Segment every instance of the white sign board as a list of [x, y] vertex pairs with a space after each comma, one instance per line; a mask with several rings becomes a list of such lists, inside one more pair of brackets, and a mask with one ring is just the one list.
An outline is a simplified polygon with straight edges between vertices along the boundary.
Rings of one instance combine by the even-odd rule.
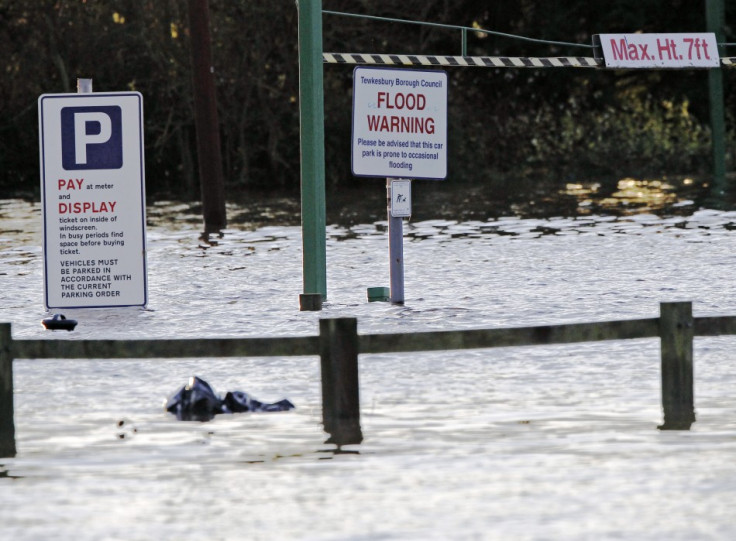
[[41, 184], [44, 228], [44, 251], [45, 305], [49, 308], [70, 308], [144, 306], [147, 301], [147, 288], [145, 234], [145, 203], [142, 96], [136, 92], [61, 94], [44, 94], [38, 99]]
[[720, 67], [720, 62], [715, 33], [671, 33], [669, 34], [600, 34], [600, 40], [606, 67], [611, 68], [716, 68]]
[[352, 143], [352, 171], [355, 176], [390, 177], [398, 176], [429, 179], [445, 179], [447, 171], [447, 73], [440, 71], [356, 67], [354, 71]]
[[390, 208], [392, 217], [411, 217], [411, 180], [405, 179], [391, 179], [391, 203]]

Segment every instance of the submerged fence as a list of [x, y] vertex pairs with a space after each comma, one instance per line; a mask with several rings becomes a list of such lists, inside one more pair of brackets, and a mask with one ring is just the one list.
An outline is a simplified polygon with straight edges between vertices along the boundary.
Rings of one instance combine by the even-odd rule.
[[356, 318], [320, 319], [318, 336], [301, 337], [150, 340], [78, 340], [12, 339], [10, 323], [0, 323], [0, 457], [12, 457], [16, 454], [13, 397], [13, 359], [134, 359], [155, 358], [320, 356], [321, 364], [323, 425], [330, 438], [326, 441], [340, 446], [361, 443], [358, 360], [360, 354], [412, 352], [577, 343], [595, 341], [652, 338], [659, 337], [661, 342], [661, 387], [664, 422], [658, 429], [688, 430], [695, 420], [693, 388], [693, 336], [736, 335], [736, 316], [693, 318], [691, 302], [660, 303], [660, 316], [656, 318], [526, 327], [409, 333], [358, 335]]

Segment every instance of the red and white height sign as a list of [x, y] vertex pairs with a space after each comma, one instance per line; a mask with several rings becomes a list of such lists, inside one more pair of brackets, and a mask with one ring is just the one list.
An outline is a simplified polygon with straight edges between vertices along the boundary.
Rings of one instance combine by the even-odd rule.
[[714, 33], [671, 33], [667, 34], [599, 34], [600, 40], [605, 62], [606, 68], [716, 68], [720, 66], [720, 61], [716, 38]]
[[47, 308], [68, 308], [142, 306], [147, 303], [147, 286], [145, 250], [145, 206], [142, 97], [138, 92], [113, 93], [47, 94], [38, 99], [41, 181], [44, 227], [44, 253], [45, 303]]

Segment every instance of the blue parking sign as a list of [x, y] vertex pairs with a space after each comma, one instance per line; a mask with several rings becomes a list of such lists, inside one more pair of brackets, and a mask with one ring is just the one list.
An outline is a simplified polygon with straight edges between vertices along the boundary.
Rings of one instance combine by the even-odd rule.
[[62, 165], [65, 170], [114, 169], [120, 169], [123, 165], [122, 112], [120, 106], [87, 106], [85, 107], [65, 107], [61, 109], [61, 125]]
[[50, 309], [146, 306], [147, 300], [144, 131], [142, 95], [136, 91], [102, 93], [44, 94], [38, 99], [41, 196], [43, 211], [44, 287], [44, 305]]

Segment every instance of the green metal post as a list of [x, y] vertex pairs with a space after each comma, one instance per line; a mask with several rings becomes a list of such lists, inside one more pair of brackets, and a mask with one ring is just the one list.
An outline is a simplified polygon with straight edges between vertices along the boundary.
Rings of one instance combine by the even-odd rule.
[[303, 294], [320, 294], [326, 299], [326, 222], [324, 132], [324, 106], [322, 40], [322, 0], [297, 0], [298, 16], [300, 91], [301, 192], [303, 251]]
[[[726, 137], [725, 132], [723, 81], [722, 67], [710, 69], [709, 74], [710, 112], [713, 158], [713, 181], [712, 192], [713, 196], [718, 197], [725, 192], [725, 175], [726, 171], [725, 160], [726, 148], [725, 141]], [[715, 32], [717, 43], [723, 43], [725, 39], [724, 31], [725, 17], [725, 11], [723, 0], [706, 0], [706, 16], [707, 32]], [[720, 58], [723, 54], [722, 47], [719, 47], [718, 54]]]

